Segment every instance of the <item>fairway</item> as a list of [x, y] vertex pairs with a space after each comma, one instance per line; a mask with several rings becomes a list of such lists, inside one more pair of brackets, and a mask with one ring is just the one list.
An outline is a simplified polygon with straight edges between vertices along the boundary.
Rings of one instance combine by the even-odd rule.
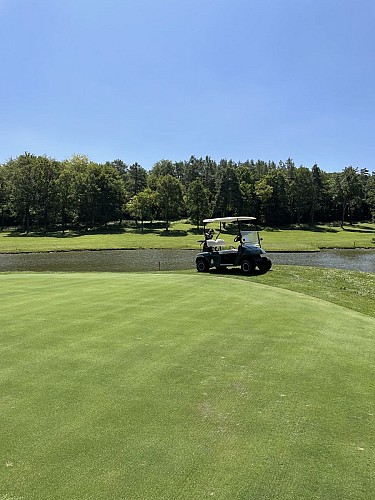
[[0, 500], [59, 499], [166, 499], [324, 499], [375, 499], [374, 469], [375, 455], [374, 402], [374, 346], [375, 318], [301, 293], [265, 285], [259, 281], [198, 274], [161, 274], [80, 273], [74, 274], [0, 274], [0, 417], [1, 437]]
[[[166, 232], [163, 228], [148, 228], [143, 233], [140, 229], [116, 227], [112, 233], [109, 228], [107, 233], [99, 232], [68, 231], [64, 234], [59, 231], [52, 233], [33, 233], [28, 235], [16, 231], [6, 232], [0, 232], [0, 253], [40, 252], [57, 251], [113, 249], [132, 249], [145, 248], [164, 249], [168, 248], [179, 249], [199, 249], [198, 240], [202, 239], [203, 230], [198, 231], [193, 225], [185, 221], [177, 221], [172, 223], [170, 231]], [[375, 223], [364, 223], [342, 228], [328, 224], [310, 227], [305, 225], [303, 229], [268, 228], [260, 234], [264, 239], [262, 246], [268, 251], [316, 251], [320, 248], [374, 248]], [[227, 245], [232, 244], [235, 234], [222, 232]], [[212, 225], [218, 232], [219, 226]]]

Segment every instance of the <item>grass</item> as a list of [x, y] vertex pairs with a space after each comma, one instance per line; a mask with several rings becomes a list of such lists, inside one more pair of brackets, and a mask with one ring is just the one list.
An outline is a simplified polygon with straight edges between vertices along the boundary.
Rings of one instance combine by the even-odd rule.
[[375, 234], [375, 224], [365, 223], [342, 227], [337, 226], [327, 225], [317, 225], [312, 228], [305, 226], [297, 227], [294, 229], [281, 229], [274, 231], [268, 231], [264, 232], [264, 241], [267, 242], [267, 250], [286, 251], [296, 250], [303, 251], [315, 251], [324, 248], [354, 248], [358, 247], [369, 248], [375, 248], [374, 240]]
[[[252, 281], [269, 285], [270, 286], [286, 289], [315, 297], [375, 317], [375, 274], [354, 271], [329, 268], [278, 265], [265, 275], [252, 276]], [[237, 269], [233, 268], [225, 271], [222, 276], [243, 280], [248, 279]], [[213, 270], [210, 274], [214, 277], [217, 273]]]
[[[160, 226], [156, 226], [152, 229], [147, 229], [143, 232], [134, 228], [111, 230], [105, 233], [101, 231], [81, 232], [70, 231], [63, 235], [59, 232], [44, 234], [31, 233], [27, 235], [19, 232], [0, 232], [0, 253], [37, 252], [80, 250], [150, 248], [161, 248], [200, 249], [197, 241], [203, 237], [192, 225], [182, 221], [172, 223], [171, 230], [167, 232]], [[373, 241], [375, 236], [375, 224], [366, 223], [347, 226], [343, 229], [337, 226], [325, 225], [318, 225], [311, 228], [307, 226], [301, 226], [290, 228], [266, 229], [262, 234], [264, 247], [269, 251], [316, 251], [320, 248], [352, 248], [356, 247], [375, 248]], [[228, 246], [233, 243], [234, 234], [222, 233]]]
[[[188, 273], [0, 274], [0, 310], [2, 325], [0, 349], [0, 407], [1, 437], [0, 499], [202, 499], [363, 499], [374, 498], [374, 342], [375, 320], [365, 302], [371, 300], [372, 275], [351, 272], [341, 306], [321, 299], [327, 275], [307, 275], [302, 268], [277, 267], [275, 271], [258, 277]], [[343, 281], [340, 271], [328, 286], [340, 304]], [[365, 304], [361, 313], [349, 307], [357, 299]], [[363, 302], [359, 291], [366, 283], [370, 291]], [[285, 289], [292, 280], [298, 292]]]

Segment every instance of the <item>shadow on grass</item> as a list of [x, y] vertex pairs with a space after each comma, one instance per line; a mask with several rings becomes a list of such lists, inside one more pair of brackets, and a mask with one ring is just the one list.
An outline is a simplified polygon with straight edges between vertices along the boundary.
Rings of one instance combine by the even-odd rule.
[[12, 237], [23, 238], [33, 237], [42, 238], [54, 238], [65, 239], [74, 238], [82, 236], [93, 235], [119, 234], [123, 234], [126, 232], [125, 228], [121, 227], [107, 227], [109, 228], [70, 229], [66, 229], [64, 233], [62, 230], [48, 231], [31, 231], [27, 233], [22, 230], [15, 230], [11, 231], [4, 235], [4, 236], [12, 238]]
[[[179, 237], [189, 235], [187, 230], [177, 230], [172, 229], [166, 230], [164, 225], [160, 227], [156, 226], [149, 227], [151, 226], [137, 227], [112, 227], [104, 228], [74, 229], [66, 230], [63, 234], [62, 230], [48, 231], [49, 232], [39, 231], [31, 231], [27, 233], [22, 230], [13, 230], [4, 234], [4, 237], [23, 238], [33, 237], [42, 238], [54, 238], [63, 239], [76, 238], [81, 236], [96, 235], [107, 235], [131, 233], [140, 235], [153, 234], [170, 237]], [[201, 234], [201, 230], [195, 234]]]
[[165, 230], [161, 232], [160, 231], [160, 236], [173, 237], [187, 236], [188, 232], [185, 230]]
[[202, 235], [203, 233], [203, 227], [199, 229], [195, 228], [191, 228], [187, 230], [187, 234], [188, 233], [196, 235]]
[[375, 229], [368, 226], [352, 226], [354, 227], [348, 226], [344, 226], [342, 229], [346, 232], [359, 233], [372, 234], [370, 233], [374, 234], [375, 233]]
[[161, 221], [157, 221], [155, 222], [150, 223], [146, 223], [145, 222], [144, 227], [148, 227], [153, 230], [161, 230], [165, 229], [165, 222]]
[[34, 231], [28, 233], [21, 231], [12, 231], [5, 235], [6, 237], [29, 238], [27, 237], [50, 238], [57, 238], [62, 239], [73, 238], [77, 237], [82, 236], [89, 233], [82, 231], [73, 231], [69, 230], [64, 233], [61, 231], [42, 232]]
[[144, 227], [143, 230], [140, 226], [139, 228], [133, 228], [128, 231], [134, 234], [136, 234], [142, 235], [143, 234], [160, 234], [160, 230], [155, 228], [155, 229], [147, 227]]
[[295, 224], [281, 227], [282, 229], [291, 230], [299, 230], [312, 232], [331, 233], [337, 233], [343, 231], [358, 233], [375, 233], [375, 228], [365, 224], [356, 224], [352, 226], [343, 224], [345, 225], [342, 228], [340, 223], [336, 223], [331, 225], [315, 225], [311, 226], [307, 224]]
[[[127, 221], [124, 227], [131, 232], [137, 234], [154, 234], [165, 235], [166, 231], [165, 226], [165, 222], [160, 221], [152, 222], [144, 222], [142, 227], [140, 221], [137, 226], [134, 221]], [[173, 233], [177, 231], [169, 230], [169, 231], [173, 237]]]
[[229, 268], [218, 269], [214, 268], [210, 269], [209, 274], [213, 275], [230, 276], [237, 276], [246, 277], [257, 276], [267, 274], [267, 272], [272, 272], [272, 269], [268, 271], [264, 271], [256, 270], [253, 272], [248, 274], [244, 274], [239, 267], [231, 267]]
[[327, 233], [336, 233], [341, 231], [340, 227], [329, 226], [313, 225], [312, 226], [307, 224], [292, 224], [288, 225], [282, 226], [279, 228], [282, 230], [298, 230], [310, 232]]

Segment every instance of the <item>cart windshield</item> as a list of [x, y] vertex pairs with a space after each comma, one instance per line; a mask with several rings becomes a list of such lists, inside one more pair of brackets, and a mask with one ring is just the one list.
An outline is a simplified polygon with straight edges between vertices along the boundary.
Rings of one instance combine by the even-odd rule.
[[241, 231], [241, 239], [243, 244], [245, 245], [260, 246], [259, 235], [258, 231]]

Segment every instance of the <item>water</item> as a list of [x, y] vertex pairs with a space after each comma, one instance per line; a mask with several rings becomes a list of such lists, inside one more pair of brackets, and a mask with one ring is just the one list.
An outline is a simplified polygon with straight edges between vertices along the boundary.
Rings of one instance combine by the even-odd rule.
[[[84, 251], [22, 254], [0, 254], [0, 272], [9, 271], [59, 272], [115, 271], [122, 272], [191, 269], [195, 269], [195, 257], [198, 250], [155, 250], [146, 249], [140, 250]], [[280, 264], [327, 267], [334, 268], [355, 270], [375, 273], [375, 250], [356, 249], [354, 250], [327, 250], [311, 253], [306, 252], [290, 253], [268, 253], [274, 265]]]
[[375, 273], [375, 250], [369, 249], [350, 249], [346, 250], [336, 249], [326, 250], [318, 252], [278, 253], [268, 253], [274, 265], [281, 264], [324, 267], [362, 271], [371, 273]]
[[160, 250], [140, 249], [138, 250], [80, 251], [22, 254], [0, 254], [0, 271], [30, 271], [41, 272], [51, 271], [66, 272], [71, 271], [76, 272], [99, 271], [121, 272], [138, 271], [173, 270], [195, 268], [195, 257], [197, 250]]

